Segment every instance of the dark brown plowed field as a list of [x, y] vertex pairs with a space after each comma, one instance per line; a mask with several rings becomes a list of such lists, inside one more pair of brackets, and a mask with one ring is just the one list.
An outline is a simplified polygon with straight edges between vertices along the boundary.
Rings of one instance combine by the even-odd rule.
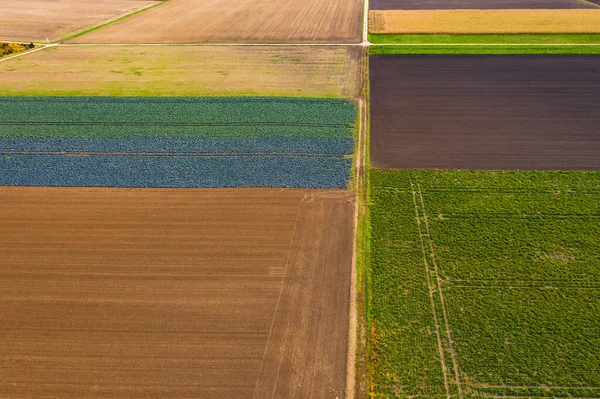
[[565, 9], [596, 8], [592, 5], [582, 0], [371, 0], [370, 5], [370, 9], [375, 10], [431, 10], [438, 9], [442, 10], [455, 9]]
[[510, 55], [470, 56], [372, 56], [370, 60], [371, 72], [371, 159], [374, 166], [385, 168], [510, 169], [600, 169], [600, 56], [514, 56]]
[[276, 190], [245, 189], [225, 190], [157, 190], [20, 188], [0, 188], [0, 375], [0, 398], [269, 398], [274, 397], [333, 398], [345, 389], [350, 281], [352, 262], [352, 194], [340, 191]]

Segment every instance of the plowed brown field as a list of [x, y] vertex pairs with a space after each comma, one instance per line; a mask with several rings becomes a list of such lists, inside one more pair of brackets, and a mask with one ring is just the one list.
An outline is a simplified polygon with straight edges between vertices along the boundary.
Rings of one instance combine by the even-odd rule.
[[442, 56], [372, 56], [370, 60], [371, 72], [371, 158], [374, 166], [397, 168], [486, 169], [600, 169], [600, 111], [597, 105], [600, 100], [600, 56], [592, 55], [575, 56], [533, 55], [476, 55]]
[[202, 397], [235, 398], [332, 398], [343, 395], [347, 358], [348, 316], [352, 251], [352, 194], [340, 191], [240, 189], [230, 190], [162, 190], [26, 188], [0, 187], [0, 363], [0, 397], [12, 398], [39, 397], [82, 398], [181, 398]]
[[138, 10], [157, 4], [158, 0], [25, 0], [1, 0], [0, 5], [0, 40], [27, 41], [36, 41], [40, 42], [48, 40], [53, 41], [102, 24]]
[[363, 0], [304, 0], [300, 1], [280, 0], [172, 0], [160, 6], [105, 27], [75, 39], [73, 43], [188, 43], [259, 42], [263, 43], [300, 42], [320, 43], [360, 42], [361, 38]]

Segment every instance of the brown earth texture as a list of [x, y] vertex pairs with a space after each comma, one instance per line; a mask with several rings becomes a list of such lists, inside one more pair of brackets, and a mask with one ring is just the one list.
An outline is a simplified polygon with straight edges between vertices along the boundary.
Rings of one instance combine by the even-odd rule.
[[0, 269], [0, 398], [342, 398], [345, 390], [352, 256], [353, 194], [343, 191], [242, 189], [166, 190], [30, 188], [0, 187], [0, 229], [2, 254]]
[[407, 55], [389, 56], [371, 56], [371, 159], [374, 167], [387, 168], [499, 169], [600, 169], [600, 109], [597, 104], [600, 100], [600, 55], [571, 56], [567, 55], [505, 55], [450, 55], [430, 56]]

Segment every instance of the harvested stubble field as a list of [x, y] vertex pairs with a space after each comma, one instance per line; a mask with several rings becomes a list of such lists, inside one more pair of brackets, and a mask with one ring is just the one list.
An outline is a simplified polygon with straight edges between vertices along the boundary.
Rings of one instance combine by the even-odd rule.
[[588, 0], [370, 0], [370, 8], [374, 10], [437, 10], [468, 9], [472, 10], [477, 9], [569, 9], [595, 8]]
[[360, 48], [326, 47], [307, 47], [167, 46], [140, 47], [132, 46], [94, 46], [90, 47], [65, 47], [51, 48], [0, 64], [0, 95], [35, 96], [96, 96], [214, 96], [247, 95], [325, 97], [357, 97], [359, 90]]
[[600, 169], [600, 111], [596, 105], [600, 99], [600, 56], [468, 56], [372, 56], [370, 61], [371, 95], [371, 158], [375, 167], [413, 168], [489, 169]]
[[0, 154], [0, 163], [4, 172], [0, 177], [0, 185], [35, 186], [179, 187], [283, 187], [346, 188], [350, 174], [356, 107], [347, 100], [267, 97], [0, 97]]
[[254, 189], [218, 190], [172, 190], [0, 188], [0, 229], [3, 255], [0, 259], [0, 360], [0, 396], [14, 398], [37, 397], [83, 398], [116, 397], [139, 398], [159, 397], [164, 398], [219, 397], [224, 398], [341, 398], [345, 389], [352, 257], [353, 193], [339, 191], [268, 190]]
[[92, 27], [114, 20], [120, 17], [159, 3], [158, 0], [30, 0], [23, 1], [19, 0], [2, 0], [0, 4], [0, 40], [46, 42], [46, 40], [55, 41]]
[[361, 38], [363, 4], [361, 0], [306, 0], [300, 1], [278, 0], [172, 0], [160, 6], [102, 28], [72, 40], [73, 43], [229, 43], [233, 42], [286, 43], [304, 42], [313, 43], [337, 43], [360, 42]]
[[600, 397], [600, 337], [597, 332], [600, 315], [600, 222], [600, 172], [450, 171], [387, 171], [371, 170], [370, 190], [372, 300], [371, 305], [371, 393], [374, 398], [407, 397], [445, 398], [520, 397]]
[[600, 8], [585, 10], [449, 10], [400, 10], [370, 11], [369, 18], [369, 32], [373, 34], [495, 34], [539, 33], [543, 34], [564, 33], [600, 33]]

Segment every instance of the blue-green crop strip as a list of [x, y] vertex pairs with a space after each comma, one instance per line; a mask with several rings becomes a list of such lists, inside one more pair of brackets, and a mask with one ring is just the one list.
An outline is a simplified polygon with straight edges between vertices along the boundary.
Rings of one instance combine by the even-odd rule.
[[[212, 187], [224, 186], [329, 187], [343, 187], [347, 184], [354, 145], [353, 139], [357, 112], [355, 104], [343, 99], [284, 98], [278, 97], [242, 97], [224, 98], [206, 97], [0, 97], [0, 156], [5, 157], [6, 174], [0, 185], [29, 185], [43, 183], [50, 185], [90, 185], [129, 186], [153, 186], [151, 176], [161, 175], [151, 170], [141, 181], [137, 174], [130, 180], [119, 180], [96, 162], [75, 159], [67, 160], [62, 155], [86, 155], [90, 158], [102, 156], [107, 163], [111, 156], [120, 156], [118, 165], [140, 164], [139, 157], [125, 161], [123, 157], [139, 154], [160, 156], [155, 163], [143, 162], [143, 168], [152, 169], [182, 164], [179, 155], [202, 157], [202, 161], [193, 162], [186, 158], [184, 164], [193, 169], [196, 178], [186, 180], [185, 186]], [[106, 176], [106, 180], [96, 173], [83, 173], [77, 178], [63, 169], [61, 178], [58, 171], [64, 165], [95, 168]], [[251, 166], [240, 166], [239, 176], [234, 173], [238, 165], [262, 165], [267, 169], [255, 180], [243, 172]], [[210, 155], [243, 155], [243, 161], [229, 162], [221, 159], [222, 170], [211, 168], [216, 163]], [[338, 168], [334, 178], [317, 165], [325, 165], [329, 168]], [[265, 161], [262, 157], [278, 156], [279, 162]], [[170, 186], [156, 177], [155, 186]], [[317, 166], [313, 169], [302, 167], [303, 161]], [[211, 179], [197, 177], [210, 171]], [[175, 156], [168, 163], [164, 155]], [[34, 175], [46, 176], [42, 182]]]

